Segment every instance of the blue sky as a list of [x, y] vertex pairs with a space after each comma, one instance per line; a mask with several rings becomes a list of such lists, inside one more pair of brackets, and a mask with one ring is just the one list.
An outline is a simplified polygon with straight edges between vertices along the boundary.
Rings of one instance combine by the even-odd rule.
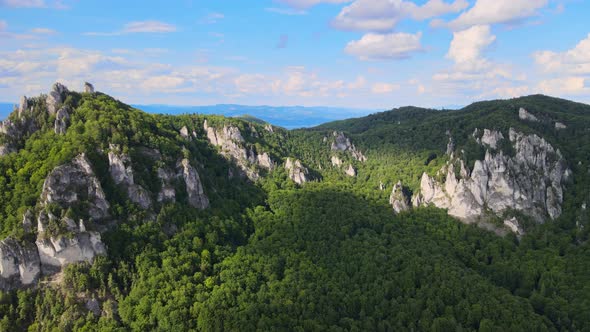
[[473, 101], [542, 93], [590, 103], [590, 1], [571, 0], [254, 0], [110, 1], [0, 0], [0, 101], [16, 102], [21, 94], [35, 95], [48, 90], [52, 82], [61, 81], [73, 89], [80, 89], [84, 81], [92, 82], [98, 90], [112, 95], [128, 103], [144, 104], [195, 105], [219, 104], [333, 106], [382, 109], [411, 104], [421, 106], [465, 105]]

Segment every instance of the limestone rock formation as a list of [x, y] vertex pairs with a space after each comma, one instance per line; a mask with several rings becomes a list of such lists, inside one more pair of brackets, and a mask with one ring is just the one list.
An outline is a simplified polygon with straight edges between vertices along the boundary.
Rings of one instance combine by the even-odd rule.
[[194, 167], [190, 165], [189, 159], [184, 159], [179, 163], [182, 168], [182, 175], [185, 182], [188, 195], [189, 204], [196, 208], [202, 209], [206, 209], [209, 205], [209, 198], [205, 195], [201, 181], [198, 173]]
[[555, 129], [560, 130], [567, 129], [567, 125], [566, 125], [563, 123], [559, 122], [555, 122]]
[[131, 160], [129, 156], [121, 152], [119, 146], [111, 144], [109, 153], [108, 153], [110, 173], [115, 183], [119, 185], [122, 185], [126, 188], [129, 199], [144, 209], [149, 209], [152, 204], [151, 198], [149, 192], [141, 186], [135, 183], [133, 171], [131, 165]]
[[[500, 216], [508, 210], [516, 210], [532, 217], [539, 222], [543, 222], [548, 217], [553, 220], [560, 215], [565, 181], [569, 178], [571, 172], [559, 150], [554, 149], [548, 142], [536, 135], [525, 135], [510, 128], [509, 139], [516, 153], [513, 157], [504, 155], [502, 151], [493, 153], [488, 150], [483, 160], [477, 160], [471, 173], [462, 160], [454, 159], [439, 171], [437, 177], [444, 179], [441, 183], [424, 172], [421, 180], [420, 191], [413, 199], [414, 206], [433, 204], [438, 207], [448, 209], [449, 214], [469, 222], [476, 220], [487, 210]], [[480, 143], [492, 148], [502, 134], [490, 132], [489, 139]], [[457, 179], [455, 168], [459, 163], [461, 168]]]
[[535, 122], [539, 122], [538, 118], [529, 112], [525, 109], [524, 108], [520, 108], [519, 111], [519, 119], [527, 121]]
[[355, 168], [354, 168], [350, 163], [347, 169], [346, 168], [345, 174], [351, 177], [355, 177], [357, 174], [357, 172]]
[[331, 158], [331, 162], [333, 166], [337, 166], [338, 167], [342, 165], [343, 163], [341, 159], [337, 156], [332, 156]]
[[477, 137], [479, 134], [477, 127], [473, 135], [476, 139], [476, 141], [480, 144], [488, 147], [495, 150], [499, 147], [499, 142], [504, 139], [504, 137], [502, 133], [498, 131], [494, 130], [485, 129], [483, 130], [483, 134], [481, 137]]
[[450, 131], [448, 129], [446, 133], [446, 134], [448, 137], [448, 141], [446, 151], [446, 155], [447, 155], [451, 156], [453, 153], [455, 149], [455, 143]]
[[272, 125], [268, 124], [266, 124], [264, 128], [266, 131], [270, 133], [274, 133], [274, 129]]
[[[86, 223], [95, 224], [109, 218], [109, 206], [99, 181], [96, 177], [88, 160], [85, 155], [81, 154], [69, 163], [55, 168], [45, 180], [42, 191], [40, 205], [42, 209], [38, 217], [38, 234], [36, 243], [43, 273], [52, 273], [71, 263], [82, 261], [92, 262], [95, 256], [106, 254], [106, 249], [101, 240], [100, 232], [87, 230]], [[79, 209], [83, 206], [89, 220], [81, 220], [77, 223], [69, 217], [66, 211]], [[61, 216], [53, 215], [55, 206], [62, 211]]]
[[54, 130], [56, 134], [62, 135], [66, 133], [67, 126], [70, 118], [69, 111], [70, 110], [66, 107], [61, 107], [58, 112], [57, 110], [56, 117], [54, 126]]
[[182, 138], [183, 137], [185, 139], [190, 139], [189, 131], [187, 127], [185, 126], [183, 126], [180, 130], [179, 132]]
[[288, 157], [285, 164], [285, 169], [288, 171], [289, 177], [292, 180], [296, 183], [300, 185], [308, 181], [308, 169], [303, 166], [299, 160], [294, 160]]
[[402, 182], [398, 181], [394, 186], [392, 192], [390, 196], [389, 202], [392, 206], [395, 213], [398, 213], [409, 210], [411, 206], [410, 198], [404, 190]]
[[357, 150], [355, 146], [351, 142], [349, 138], [344, 135], [344, 133], [335, 131], [332, 136], [334, 137], [333, 141], [331, 144], [331, 151], [338, 151], [347, 152], [351, 154], [353, 158], [359, 161], [364, 162], [368, 159], [363, 155], [361, 151]]
[[21, 117], [25, 114], [24, 113], [28, 110], [28, 100], [26, 96], [22, 96], [20, 100], [20, 102], [18, 110], [18, 116]]
[[177, 176], [169, 169], [165, 167], [160, 167], [157, 171], [157, 175], [160, 180], [161, 184], [161, 188], [157, 199], [159, 203], [168, 202], [175, 202], [176, 197], [176, 193], [175, 188], [172, 182]]
[[56, 112], [63, 102], [65, 98], [65, 95], [68, 91], [67, 87], [66, 87], [60, 83], [56, 83], [52, 86], [52, 90], [48, 94], [46, 98], [46, 102], [47, 108], [48, 113], [52, 115], [56, 113]]
[[84, 92], [87, 93], [93, 93], [95, 92], [94, 87], [91, 83], [85, 82], [84, 87]]
[[204, 130], [206, 131], [209, 142], [213, 145], [221, 148], [221, 154], [226, 158], [234, 162], [245, 175], [252, 181], [256, 181], [260, 177], [258, 170], [260, 168], [270, 171], [274, 168], [274, 163], [268, 153], [264, 152], [258, 152], [252, 147], [249, 148], [238, 127], [226, 125], [219, 129], [209, 126], [206, 119], [204, 122]]
[[41, 272], [41, 268], [38, 251], [34, 244], [26, 242], [19, 242], [11, 238], [0, 241], [0, 289], [5, 291], [19, 287], [31, 285], [37, 281]]

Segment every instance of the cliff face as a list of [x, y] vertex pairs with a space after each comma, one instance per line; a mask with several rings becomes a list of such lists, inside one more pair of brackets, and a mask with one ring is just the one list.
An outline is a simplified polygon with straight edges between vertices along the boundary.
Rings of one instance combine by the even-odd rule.
[[206, 119], [204, 122], [204, 129], [207, 135], [207, 138], [211, 144], [220, 148], [223, 156], [235, 163], [244, 175], [252, 181], [258, 180], [260, 176], [259, 169], [263, 169], [270, 171], [274, 169], [275, 164], [267, 152], [256, 151], [254, 147], [248, 145], [240, 132], [239, 128], [230, 125], [226, 125], [221, 128], [216, 128], [209, 126]]
[[[422, 206], [431, 204], [437, 207], [448, 209], [449, 214], [468, 222], [474, 221], [481, 217], [488, 211], [502, 217], [511, 210], [518, 211], [533, 218], [540, 223], [548, 218], [555, 219], [561, 215], [565, 183], [571, 175], [562, 153], [538, 135], [527, 135], [510, 128], [508, 136], [510, 144], [515, 152], [513, 156], [505, 155], [503, 151], [496, 149], [504, 138], [503, 133], [486, 129], [481, 137], [477, 129], [472, 136], [478, 143], [487, 148], [484, 160], [476, 160], [472, 172], [466, 167], [462, 159], [453, 159], [438, 171], [436, 178], [424, 173], [421, 180], [419, 193], [413, 198], [413, 206]], [[518, 227], [518, 222], [513, 220], [510, 222]]]

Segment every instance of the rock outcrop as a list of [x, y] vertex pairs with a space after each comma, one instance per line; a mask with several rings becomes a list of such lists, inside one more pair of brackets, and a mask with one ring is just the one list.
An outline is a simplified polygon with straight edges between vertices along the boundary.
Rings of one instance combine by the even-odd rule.
[[333, 166], [338, 167], [342, 165], [343, 163], [343, 161], [337, 156], [332, 156], [331, 158], [331, 162]]
[[91, 83], [85, 82], [84, 87], [84, 92], [87, 93], [93, 93], [95, 92], [94, 87]]
[[527, 121], [535, 122], [539, 122], [538, 118], [529, 112], [525, 109], [524, 108], [520, 108], [519, 111], [519, 119]]
[[66, 87], [60, 83], [56, 83], [52, 86], [52, 90], [48, 94], [46, 98], [46, 104], [48, 113], [52, 115], [56, 113], [56, 112], [64, 101], [65, 99], [65, 94], [70, 91]]
[[348, 167], [345, 171], [345, 173], [347, 176], [354, 177], [357, 175], [357, 172], [355, 168], [354, 168], [350, 163]]
[[56, 134], [62, 135], [66, 133], [67, 126], [70, 118], [69, 111], [70, 110], [66, 107], [61, 107], [58, 112], [57, 110], [54, 126], [54, 130]]
[[358, 161], [365, 162], [367, 159], [361, 151], [357, 150], [355, 146], [351, 142], [349, 138], [344, 135], [344, 133], [334, 131], [332, 137], [333, 135], [333, 140], [331, 144], [331, 151], [338, 151], [350, 153], [350, 155]]
[[498, 131], [494, 130], [484, 129], [483, 131], [483, 135], [481, 135], [479, 129], [478, 131], [477, 127], [472, 135], [479, 144], [492, 149], [496, 150], [499, 146], [500, 141], [504, 139], [504, 137], [502, 133]]
[[555, 122], [555, 129], [560, 130], [567, 129], [567, 125], [566, 125], [563, 123], [559, 122]]
[[182, 176], [185, 182], [188, 195], [188, 200], [190, 205], [196, 208], [201, 209], [205, 209], [209, 207], [209, 198], [205, 195], [201, 181], [198, 173], [194, 167], [190, 165], [189, 159], [184, 159], [179, 163], [182, 168]]
[[209, 126], [206, 119], [204, 122], [204, 130], [206, 131], [208, 140], [212, 145], [220, 147], [222, 155], [235, 163], [242, 172], [245, 175], [252, 181], [257, 181], [260, 175], [257, 169], [265, 169], [269, 171], [273, 169], [275, 164], [268, 153], [264, 152], [257, 152], [251, 145], [249, 148], [238, 127], [226, 125], [219, 129]]
[[[106, 250], [98, 231], [87, 230], [87, 225], [97, 226], [99, 222], [109, 218], [109, 204], [106, 199], [100, 183], [96, 177], [88, 160], [85, 155], [81, 154], [70, 163], [55, 168], [49, 175], [44, 182], [40, 205], [42, 209], [38, 217], [38, 235], [36, 243], [43, 273], [54, 273], [68, 264], [83, 261], [92, 262], [97, 255], [104, 255]], [[81, 216], [79, 222], [74, 221], [69, 213], [70, 210], [83, 210], [85, 215]], [[61, 215], [55, 215], [59, 210]]]
[[24, 113], [28, 111], [28, 100], [26, 96], [22, 96], [20, 100], [20, 102], [18, 110], [18, 116], [21, 117], [25, 114]]
[[409, 210], [411, 206], [410, 198], [404, 190], [402, 182], [398, 180], [398, 183], [394, 185], [393, 189], [390, 196], [389, 202], [392, 206], [395, 213], [398, 213]]
[[299, 185], [301, 185], [306, 182], [308, 182], [308, 176], [309, 172], [307, 168], [305, 168], [299, 160], [294, 160], [288, 157], [285, 163], [285, 168], [288, 172], [289, 178]]
[[455, 148], [455, 142], [449, 130], [447, 130], [446, 134], [448, 137], [448, 141], [446, 151], [446, 155], [452, 156], [454, 152]]
[[109, 154], [108, 152], [110, 174], [116, 184], [124, 186], [126, 189], [129, 199], [144, 209], [149, 209], [152, 204], [150, 193], [141, 186], [135, 183], [130, 157], [126, 154], [122, 153], [119, 146], [111, 144]]
[[[505, 212], [511, 210], [519, 211], [534, 218], [538, 222], [543, 222], [546, 218], [555, 219], [561, 214], [561, 206], [563, 199], [564, 184], [571, 174], [561, 153], [542, 138], [536, 135], [525, 135], [510, 128], [509, 139], [515, 151], [515, 156], [506, 156], [502, 151], [492, 152], [488, 149], [484, 160], [477, 160], [471, 173], [465, 166], [463, 160], [455, 159], [450, 162], [439, 171], [436, 177], [431, 177], [425, 172], [422, 177], [419, 192], [413, 199], [414, 206], [433, 204], [438, 207], [448, 209], [449, 214], [469, 222], [475, 221], [489, 211], [500, 216]], [[481, 139], [481, 144], [490, 148], [497, 145], [498, 139], [504, 136], [489, 130], [488, 140]], [[455, 167], [460, 167], [459, 177], [456, 176]], [[435, 178], [444, 179], [439, 182]], [[517, 222], [513, 222], [518, 227]]]
[[8, 290], [34, 284], [38, 279], [41, 273], [41, 268], [38, 251], [34, 244], [25, 242], [19, 242], [11, 238], [0, 241], [0, 290]]

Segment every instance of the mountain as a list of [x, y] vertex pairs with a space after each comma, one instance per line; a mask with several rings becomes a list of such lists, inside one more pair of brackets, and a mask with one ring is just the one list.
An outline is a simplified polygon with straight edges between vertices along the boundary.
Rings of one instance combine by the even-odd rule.
[[20, 99], [19, 107], [0, 124], [0, 300], [0, 330], [110, 330], [133, 331], [242, 330], [582, 330], [590, 324], [589, 216], [586, 208], [590, 202], [590, 106], [540, 95], [476, 103], [453, 111], [408, 107], [291, 131], [259, 119], [255, 113], [246, 117], [227, 117], [199, 113], [172, 115], [146, 113], [94, 90], [88, 83], [80, 93], [56, 83], [46, 96]]
[[274, 125], [290, 129], [315, 126], [326, 122], [348, 118], [348, 117], [368, 114], [374, 112], [374, 110], [328, 107], [314, 107], [292, 106], [288, 107], [278, 106], [251, 106], [227, 104], [203, 106], [181, 106], [159, 105], [134, 105], [134, 107], [150, 113], [161, 114], [174, 114], [172, 115], [197, 113], [200, 114], [215, 114], [230, 117], [237, 117], [245, 115], [249, 115], [261, 119]]

